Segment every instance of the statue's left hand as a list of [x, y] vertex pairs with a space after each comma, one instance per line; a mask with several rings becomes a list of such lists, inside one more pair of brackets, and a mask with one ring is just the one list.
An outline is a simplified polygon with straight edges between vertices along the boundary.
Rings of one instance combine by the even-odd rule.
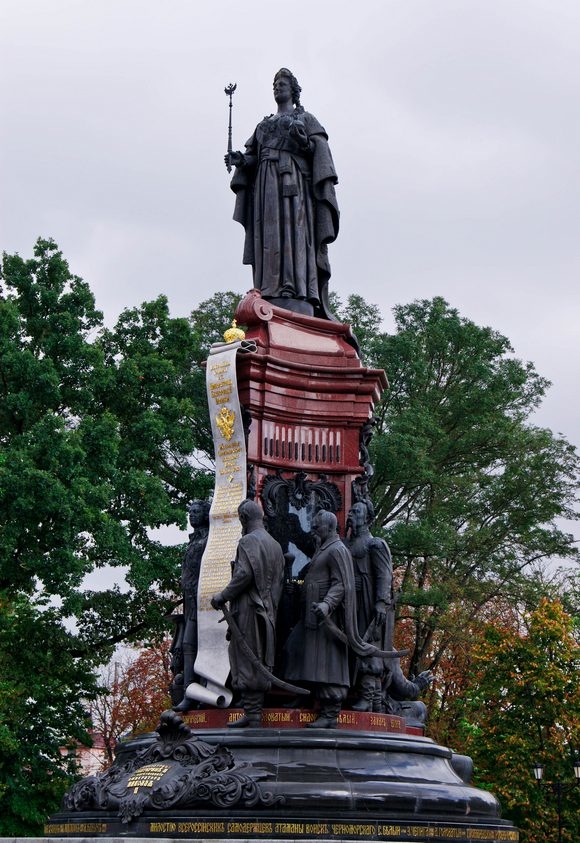
[[324, 601], [319, 603], [312, 603], [312, 609], [315, 614], [319, 619], [323, 619], [328, 616], [330, 612], [330, 608], [328, 604]]
[[433, 673], [429, 670], [421, 672], [416, 678], [412, 679], [421, 691], [428, 687], [434, 678]]
[[386, 623], [387, 615], [387, 608], [386, 603], [382, 600], [378, 600], [375, 605], [375, 619], [376, 623], [382, 626]]
[[227, 601], [223, 599], [222, 594], [218, 593], [212, 597], [211, 601], [211, 605], [214, 609], [219, 610], [224, 606]]

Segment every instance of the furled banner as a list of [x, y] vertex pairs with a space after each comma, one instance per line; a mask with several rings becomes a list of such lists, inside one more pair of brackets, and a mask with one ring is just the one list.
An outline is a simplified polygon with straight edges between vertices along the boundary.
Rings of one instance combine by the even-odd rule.
[[194, 682], [186, 690], [187, 698], [221, 707], [228, 707], [232, 698], [231, 691], [225, 685], [230, 670], [226, 637], [227, 625], [219, 622], [223, 615], [211, 607], [210, 601], [213, 595], [222, 590], [231, 578], [231, 563], [234, 558], [241, 531], [237, 508], [247, 495], [246, 450], [243, 422], [237, 387], [236, 368], [236, 354], [256, 351], [255, 343], [243, 340], [229, 343], [217, 343], [212, 345], [206, 368], [206, 383], [215, 454], [215, 487], [210, 512], [209, 535], [201, 566], [198, 591], [198, 650], [194, 670], [205, 684]]

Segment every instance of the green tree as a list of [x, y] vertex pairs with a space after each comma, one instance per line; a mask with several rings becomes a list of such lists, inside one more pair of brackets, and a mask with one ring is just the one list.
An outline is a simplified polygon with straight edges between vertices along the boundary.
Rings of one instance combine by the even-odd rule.
[[[204, 352], [199, 328], [194, 320], [170, 318], [165, 296], [122, 314], [113, 330], [105, 330], [87, 284], [71, 274], [66, 262], [52, 241], [37, 241], [33, 260], [4, 255], [0, 304], [0, 518], [4, 527], [0, 547], [0, 589], [31, 594], [39, 585], [45, 594], [58, 594], [64, 601], [62, 612], [79, 617], [78, 648], [110, 647], [124, 638], [139, 637], [163, 614], [175, 583], [182, 548], [166, 547], [151, 536], [151, 529], [167, 525], [184, 526], [186, 503], [194, 497], [205, 496], [213, 483], [207, 468], [196, 463], [196, 453], [209, 450], [207, 427], [197, 421], [207, 415], [202, 361]], [[128, 571], [129, 595], [114, 588], [104, 593], [81, 592], [78, 587], [87, 573], [106, 565]], [[214, 303], [213, 312], [218, 327], [222, 310]]]
[[[58, 746], [80, 737], [78, 717], [71, 702], [69, 732], [63, 715], [55, 726], [53, 700], [77, 700], [93, 688], [93, 666], [107, 661], [119, 641], [138, 641], [163, 633], [165, 615], [175, 604], [183, 546], [165, 547], [151, 531], [162, 526], [185, 526], [187, 504], [193, 497], [204, 497], [213, 484], [207, 465], [196, 458], [210, 447], [207, 418], [202, 362], [210, 335], [230, 324], [233, 312], [225, 312], [235, 297], [216, 297], [199, 320], [170, 318], [165, 296], [123, 313], [114, 328], [105, 330], [88, 285], [72, 273], [53, 241], [38, 240], [31, 260], [4, 254], [0, 279], [0, 589], [7, 613], [0, 645], [5, 711], [25, 712], [24, 704], [17, 706], [27, 682], [47, 689], [32, 694], [34, 722], [48, 731], [50, 742], [33, 744], [46, 756], [48, 778], [59, 792], [61, 779], [70, 773], [71, 761], [62, 758]], [[14, 833], [32, 830], [40, 815], [21, 804], [32, 777], [24, 757], [16, 756], [21, 766], [2, 759], [4, 827]], [[83, 589], [84, 576], [106, 565], [115, 572], [116, 585], [102, 592]], [[2, 727], [3, 756], [27, 735], [9, 720]], [[44, 657], [43, 634], [61, 650], [62, 669]], [[20, 652], [28, 673], [13, 669], [14, 654]], [[56, 807], [46, 791], [46, 812]], [[45, 758], [36, 764], [40, 776]]]
[[[580, 743], [580, 687], [577, 682], [580, 665], [580, 648], [573, 620], [563, 609], [561, 603], [544, 599], [537, 609], [525, 616], [522, 627], [487, 624], [482, 639], [474, 650], [472, 667], [468, 679], [470, 691], [463, 702], [462, 739], [474, 760], [478, 783], [493, 790], [501, 800], [505, 813], [520, 827], [528, 843], [541, 843], [554, 838], [557, 824], [554, 798], [534, 783], [530, 766], [537, 761], [545, 762], [547, 779], [552, 782], [558, 777], [570, 784], [573, 780], [572, 761]], [[580, 838], [580, 789], [563, 797], [563, 817], [564, 839], [572, 843]]]
[[64, 629], [58, 612], [28, 598], [0, 593], [0, 835], [9, 836], [39, 834], [47, 815], [57, 810], [61, 799], [75, 771], [75, 751], [78, 743], [87, 744], [87, 713], [83, 700], [93, 699], [96, 688], [88, 660], [72, 656], [72, 635]]
[[463, 318], [441, 298], [395, 307], [396, 333], [381, 332], [379, 311], [353, 297], [339, 313], [356, 328], [368, 364], [384, 368], [391, 383], [377, 410], [376, 432], [372, 444], [375, 468], [371, 489], [379, 523], [392, 548], [402, 593], [399, 605], [400, 621], [406, 623], [412, 649], [411, 672], [437, 667], [454, 640], [460, 635], [466, 618], [484, 618], [492, 603], [501, 597], [514, 603], [538, 600], [531, 586], [546, 559], [578, 557], [572, 537], [558, 529], [557, 518], [577, 518], [575, 507], [580, 463], [575, 449], [563, 438], [531, 424], [530, 417], [541, 401], [549, 384], [532, 367], [514, 358], [508, 339], [494, 331]]

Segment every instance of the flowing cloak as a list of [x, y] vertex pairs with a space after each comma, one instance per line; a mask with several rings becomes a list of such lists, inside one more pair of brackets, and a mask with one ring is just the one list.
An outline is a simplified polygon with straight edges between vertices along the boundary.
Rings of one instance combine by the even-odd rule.
[[[339, 213], [334, 186], [338, 182], [325, 130], [314, 116], [300, 108], [289, 114], [277, 114], [264, 118], [246, 144], [246, 164], [236, 169], [230, 185], [236, 196], [234, 219], [245, 227], [243, 263], [253, 265], [254, 286], [267, 298], [285, 296], [311, 301], [317, 316], [335, 321], [328, 303], [328, 281], [331, 274], [327, 246], [336, 239], [339, 228]], [[292, 122], [301, 122], [308, 139], [308, 148], [301, 148], [292, 133]]]
[[350, 682], [347, 644], [334, 634], [312, 611], [312, 603], [326, 602], [330, 609], [330, 618], [336, 626], [343, 630], [350, 646], [359, 657], [368, 657], [376, 654], [376, 648], [362, 640], [357, 627], [354, 576], [352, 558], [348, 549], [336, 535], [328, 539], [316, 552], [307, 568], [304, 583], [304, 599], [303, 616], [290, 635], [287, 644], [287, 663], [285, 678], [291, 681], [301, 681], [348, 686]]
[[[238, 544], [232, 578], [221, 594], [224, 600], [230, 601], [230, 611], [248, 645], [261, 662], [271, 670], [274, 664], [275, 652], [275, 627], [277, 610], [283, 587], [284, 559], [280, 545], [262, 528], [243, 535]], [[233, 687], [238, 690], [269, 690], [269, 681], [256, 670], [242, 651], [234, 638], [230, 640], [229, 653]]]

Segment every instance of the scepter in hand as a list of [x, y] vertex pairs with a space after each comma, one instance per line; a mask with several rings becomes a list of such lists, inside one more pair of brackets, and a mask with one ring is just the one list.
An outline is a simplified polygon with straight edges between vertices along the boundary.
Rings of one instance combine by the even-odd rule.
[[229, 114], [228, 137], [228, 142], [226, 158], [226, 165], [228, 173], [231, 172], [232, 166], [231, 167], [232, 144], [232, 100], [233, 94], [237, 87], [236, 83], [231, 83], [226, 86], [224, 90], [226, 95], [229, 96]]

